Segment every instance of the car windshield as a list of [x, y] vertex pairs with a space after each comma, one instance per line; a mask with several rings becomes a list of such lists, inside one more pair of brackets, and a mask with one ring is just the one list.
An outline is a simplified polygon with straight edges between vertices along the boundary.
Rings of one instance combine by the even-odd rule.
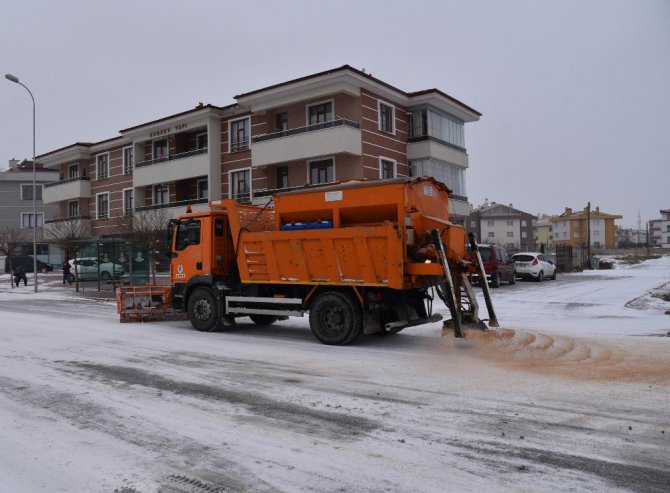
[[518, 254], [516, 255], [515, 255], [511, 258], [515, 261], [530, 261], [534, 260], [535, 257], [532, 255], [522, 254]]

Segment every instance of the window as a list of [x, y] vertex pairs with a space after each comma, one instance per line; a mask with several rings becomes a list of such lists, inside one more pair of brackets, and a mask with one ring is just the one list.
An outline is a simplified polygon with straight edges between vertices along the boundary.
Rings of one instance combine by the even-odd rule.
[[335, 180], [334, 173], [334, 164], [332, 159], [325, 159], [327, 160], [314, 161], [309, 163], [309, 183], [313, 185], [317, 184], [333, 182]]
[[454, 194], [466, 198], [465, 173], [466, 168], [449, 162], [434, 158], [414, 159], [409, 162], [410, 172], [410, 176], [416, 177], [421, 176], [431, 176], [443, 183], [453, 190]]
[[523, 227], [527, 227], [527, 222], [526, 220], [522, 220], [521, 222], [521, 226]]
[[395, 119], [395, 107], [392, 106], [379, 101], [378, 105], [379, 119], [379, 130], [385, 132], [393, 134], [395, 133], [395, 127], [394, 123]]
[[595, 237], [599, 237], [599, 231], [593, 231], [593, 236]]
[[79, 201], [76, 200], [68, 202], [68, 217], [75, 217], [79, 216]]
[[513, 250], [516, 246], [514, 243], [507, 243], [506, 246], [507, 249]]
[[527, 232], [523, 231], [522, 233], [521, 231], [521, 238], [525, 239], [526, 237], [527, 239]]
[[563, 234], [563, 238], [567, 238], [567, 232], [564, 231]]
[[107, 219], [109, 216], [109, 192], [104, 193], [96, 194], [97, 214], [97, 219]]
[[429, 136], [446, 143], [465, 149], [464, 134], [464, 123], [455, 117], [448, 116], [430, 109], [418, 109], [412, 111], [408, 117], [408, 121], [410, 137], [425, 137]]
[[133, 147], [127, 147], [123, 149], [123, 175], [127, 175], [131, 173], [133, 169]]
[[230, 195], [234, 200], [247, 201], [251, 198], [251, 188], [250, 171], [248, 168], [243, 170], [230, 171]]
[[507, 237], [512, 238], [514, 237], [514, 232], [510, 231], [507, 232]]
[[[21, 190], [21, 196], [22, 200], [33, 200], [33, 185], [31, 184], [27, 185], [22, 183]], [[36, 185], [35, 191], [36, 189], [35, 200], [38, 201], [42, 201], [42, 185]]]
[[514, 220], [507, 220], [507, 226], [514, 226]]
[[287, 188], [289, 186], [288, 175], [288, 166], [281, 166], [277, 168], [277, 181], [276, 185], [279, 189], [283, 188]]
[[559, 234], [557, 231], [555, 234], [555, 239], [558, 239], [559, 238]]
[[197, 185], [197, 198], [200, 199], [207, 199], [209, 198], [208, 191], [208, 180], [206, 179], [201, 179], [203, 180], [198, 180]]
[[201, 149], [208, 149], [208, 134], [206, 133], [203, 133], [196, 135], [196, 149], [200, 150]]
[[580, 233], [578, 232], [574, 232], [574, 238], [578, 238], [580, 237]]
[[[49, 243], [36, 243], [35, 248], [37, 255], [49, 255]], [[33, 256], [33, 247], [32, 243], [25, 243], [21, 245], [21, 255], [27, 256]]]
[[130, 189], [123, 189], [123, 211], [124, 215], [128, 215], [132, 214], [134, 205], [134, 191], [131, 187]]
[[154, 187], [153, 204], [157, 205], [162, 204], [167, 204], [169, 201], [169, 186], [166, 184], [159, 184]]
[[288, 126], [288, 113], [286, 112], [281, 112], [283, 113], [278, 113], [276, 116], [276, 132], [278, 132], [287, 131], [289, 127]]
[[152, 148], [153, 150], [153, 160], [167, 159], [168, 155], [168, 143], [167, 139], [161, 139], [153, 142]]
[[31, 213], [21, 213], [21, 228], [43, 227], [43, 213], [37, 213], [36, 216], [37, 220], [36, 225], [34, 220], [35, 216]]
[[386, 159], [380, 157], [380, 179], [394, 178], [397, 176], [396, 171], [396, 162], [393, 160]]
[[494, 225], [494, 220], [488, 220], [487, 222], [487, 226], [489, 227], [493, 227]]
[[477, 227], [477, 221], [475, 220], [471, 220], [470, 222], [470, 226], [474, 228]]
[[595, 247], [600, 247], [600, 245], [601, 247], [600, 242], [597, 242], [597, 241], [593, 243], [594, 248]]
[[79, 169], [78, 164], [73, 164], [68, 167], [68, 178], [77, 178], [79, 175]]
[[230, 152], [235, 152], [248, 149], [249, 147], [249, 139], [250, 135], [249, 128], [249, 118], [244, 118], [244, 119], [232, 121], [230, 123]]
[[308, 125], [316, 125], [322, 123], [328, 122], [333, 120], [333, 102], [326, 102], [313, 105], [308, 107]]
[[177, 234], [176, 250], [182, 250], [191, 245], [196, 245], [200, 244], [201, 230], [201, 220], [186, 220], [179, 223]]
[[96, 157], [97, 173], [97, 179], [100, 180], [105, 179], [109, 177], [109, 154], [101, 154]]
[[494, 232], [488, 232], [488, 237], [490, 238], [494, 238]]

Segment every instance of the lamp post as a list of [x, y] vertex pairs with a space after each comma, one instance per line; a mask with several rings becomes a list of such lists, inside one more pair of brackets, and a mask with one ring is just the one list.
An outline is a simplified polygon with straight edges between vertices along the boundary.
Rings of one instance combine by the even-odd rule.
[[5, 78], [12, 82], [19, 84], [27, 90], [32, 100], [33, 106], [33, 157], [32, 161], [33, 173], [32, 202], [33, 200], [33, 255], [34, 263], [33, 267], [34, 275], [34, 292], [38, 293], [37, 268], [37, 251], [36, 247], [37, 229], [36, 195], [36, 172], [35, 149], [35, 99], [28, 87], [19, 81], [18, 77], [6, 73]]

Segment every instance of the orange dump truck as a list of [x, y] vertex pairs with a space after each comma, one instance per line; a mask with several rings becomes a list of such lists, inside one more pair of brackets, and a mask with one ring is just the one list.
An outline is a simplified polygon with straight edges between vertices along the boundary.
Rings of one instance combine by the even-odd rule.
[[[307, 188], [277, 194], [267, 206], [244, 205], [232, 200], [211, 201], [209, 211], [187, 213], [170, 222], [171, 287], [129, 287], [119, 290], [118, 305], [123, 322], [163, 312], [184, 312], [197, 330], [210, 331], [235, 323], [235, 318], [248, 316], [256, 324], [270, 324], [281, 318], [309, 314], [310, 327], [317, 339], [326, 344], [348, 344], [363, 334], [397, 332], [405, 327], [441, 321], [442, 316], [431, 311], [435, 294], [443, 299], [450, 310], [452, 327], [461, 336], [461, 322], [481, 323], [477, 313], [478, 307], [466, 274], [477, 262], [471, 262], [466, 253], [466, 236], [463, 228], [449, 221], [449, 189], [432, 178], [348, 182]], [[491, 325], [497, 325], [486, 290]]]

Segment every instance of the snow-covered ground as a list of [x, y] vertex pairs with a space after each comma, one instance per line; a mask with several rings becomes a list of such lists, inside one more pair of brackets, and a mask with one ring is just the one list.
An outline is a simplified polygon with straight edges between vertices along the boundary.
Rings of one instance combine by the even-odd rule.
[[441, 324], [411, 328], [389, 337], [367, 337], [351, 347], [323, 347], [310, 334], [306, 319], [294, 319], [261, 328], [242, 318], [235, 329], [213, 334], [195, 332], [186, 321], [120, 325], [113, 301], [78, 297], [71, 286], [62, 287], [57, 274], [42, 276], [38, 295], [29, 286], [11, 290], [7, 275], [0, 276], [0, 492], [211, 492], [222, 491], [303, 492], [660, 491], [670, 491], [670, 336], [670, 303], [657, 296], [670, 291], [670, 256], [632, 266], [619, 265], [613, 270], [560, 275], [557, 281], [521, 282], [492, 291], [501, 330], [484, 333], [470, 330], [465, 341], [441, 336]]

